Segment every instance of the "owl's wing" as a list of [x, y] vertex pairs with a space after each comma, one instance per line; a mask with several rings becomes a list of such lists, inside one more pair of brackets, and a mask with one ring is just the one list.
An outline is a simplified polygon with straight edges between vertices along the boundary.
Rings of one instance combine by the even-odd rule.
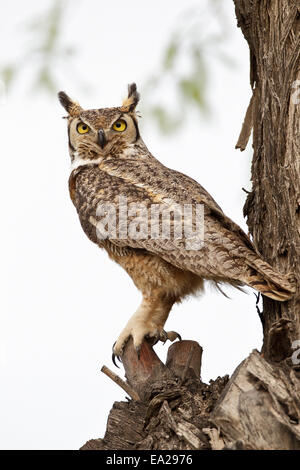
[[148, 152], [146, 158], [129, 157], [125, 159], [117, 158], [105, 161], [101, 166], [106, 173], [119, 178], [126, 182], [139, 188], [143, 188], [147, 194], [158, 195], [161, 197], [170, 198], [175, 202], [179, 204], [203, 204], [204, 206], [206, 217], [210, 216], [218, 222], [218, 228], [223, 227], [231, 232], [234, 232], [242, 242], [252, 250], [257, 253], [256, 249], [249, 238], [241, 228], [228, 217], [225, 215], [220, 207], [212, 197], [197, 181], [186, 175], [163, 165]]
[[[83, 228], [89, 237], [95, 242], [99, 243], [99, 234], [103, 233], [103, 216], [110, 203], [115, 208], [116, 224], [116, 233], [111, 233], [109, 239], [111, 243], [117, 246], [141, 249], [159, 256], [171, 264], [209, 279], [227, 282], [231, 280], [240, 278], [241, 269], [247, 269], [244, 265], [245, 249], [245, 244], [237, 233], [227, 228], [223, 222], [223, 214], [217, 206], [215, 210], [207, 203], [205, 197], [197, 198], [175, 198], [170, 190], [167, 197], [164, 190], [159, 190], [152, 186], [137, 184], [97, 168], [86, 168], [77, 175], [76, 180], [75, 202]], [[191, 211], [184, 212], [184, 227], [178, 239], [174, 234], [178, 236], [176, 220], [170, 217], [170, 236], [158, 235], [156, 228], [152, 231], [153, 208], [159, 204], [161, 210], [168, 214], [184, 204], [191, 204], [191, 200], [194, 204]], [[204, 240], [203, 237], [200, 213], [200, 226], [195, 218], [195, 204], [202, 204], [204, 211]], [[157, 224], [161, 231], [163, 217]], [[123, 217], [127, 209], [130, 209], [127, 218]], [[142, 212], [142, 216], [138, 219], [137, 214]]]
[[[206, 220], [205, 225], [204, 237], [202, 238], [201, 234], [190, 238], [183, 234], [182, 238], [178, 239], [161, 237], [155, 238], [150, 237], [144, 238], [134, 237], [129, 233], [127, 237], [122, 239], [116, 238], [111, 238], [110, 242], [117, 246], [128, 247], [145, 250], [162, 258], [171, 264], [183, 270], [189, 271], [202, 277], [213, 280], [217, 282], [229, 282], [241, 280], [241, 274], [245, 269], [245, 252], [244, 247], [236, 237], [229, 232], [222, 231], [213, 221], [207, 222]], [[196, 229], [194, 221], [190, 220], [187, 221], [185, 216], [185, 228], [187, 227], [193, 231]], [[171, 231], [175, 231], [173, 220], [170, 224]], [[129, 220], [129, 224], [133, 223], [135, 226], [135, 220]], [[95, 223], [95, 219], [91, 219], [91, 223]], [[151, 228], [147, 227], [150, 233]], [[97, 228], [97, 221], [95, 225]]]

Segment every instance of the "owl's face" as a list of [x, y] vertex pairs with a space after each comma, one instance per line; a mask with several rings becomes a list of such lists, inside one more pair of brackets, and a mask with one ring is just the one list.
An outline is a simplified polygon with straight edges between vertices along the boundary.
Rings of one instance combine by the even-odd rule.
[[87, 160], [97, 159], [111, 155], [115, 152], [119, 152], [131, 146], [140, 138], [135, 109], [139, 99], [139, 95], [136, 90], [136, 85], [134, 84], [128, 86], [128, 97], [123, 103], [121, 107], [84, 110], [75, 102], [70, 99], [64, 92], [60, 92], [58, 96], [61, 103], [68, 113], [68, 131], [70, 156], [72, 161], [76, 158]]

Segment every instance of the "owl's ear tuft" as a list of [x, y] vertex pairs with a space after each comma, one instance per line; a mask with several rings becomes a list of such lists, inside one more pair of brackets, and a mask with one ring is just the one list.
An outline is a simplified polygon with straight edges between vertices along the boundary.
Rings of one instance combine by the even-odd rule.
[[65, 92], [61, 91], [58, 93], [58, 97], [61, 104], [64, 108], [69, 114], [70, 116], [74, 117], [79, 115], [82, 110], [82, 109], [79, 104], [71, 99]]
[[128, 85], [128, 94], [127, 98], [123, 101], [122, 106], [122, 108], [125, 108], [127, 112], [133, 112], [138, 103], [140, 98], [140, 94], [137, 92], [137, 88], [135, 83], [133, 83]]

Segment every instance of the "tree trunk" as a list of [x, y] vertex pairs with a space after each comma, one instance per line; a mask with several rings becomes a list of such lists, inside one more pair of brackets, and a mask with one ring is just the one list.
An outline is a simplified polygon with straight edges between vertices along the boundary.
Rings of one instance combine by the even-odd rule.
[[[300, 2], [296, 0], [234, 0], [238, 22], [250, 49], [250, 79], [253, 92], [252, 114], [254, 154], [252, 164], [252, 191], [248, 196], [244, 209], [244, 213], [254, 242], [264, 259], [283, 273], [291, 273], [296, 279], [300, 280], [300, 105], [299, 101], [300, 77]], [[298, 284], [297, 295], [288, 302], [280, 303], [264, 297], [262, 319], [264, 334], [263, 350], [265, 357], [273, 361], [280, 361], [292, 355], [291, 345], [294, 340], [300, 339], [300, 293]]]
[[263, 325], [264, 339], [262, 353], [254, 351], [242, 363], [230, 378], [219, 378], [208, 385], [202, 383], [200, 377], [202, 348], [192, 340], [175, 343], [170, 347], [166, 365], [160, 361], [149, 344], [144, 342], [139, 361], [130, 341], [126, 347], [123, 358], [127, 381], [122, 387], [129, 392], [132, 400], [115, 404], [110, 414], [105, 438], [90, 441], [81, 449], [161, 449], [175, 450], [190, 449], [300, 449], [300, 326], [300, 70], [300, 0], [234, 0], [238, 22], [250, 49], [250, 81], [253, 93], [237, 147], [244, 150], [253, 126], [252, 192], [248, 195], [244, 211], [253, 241], [264, 258], [282, 273], [289, 273], [297, 285], [296, 295], [288, 302], [279, 303], [263, 297], [263, 312], [259, 313]]

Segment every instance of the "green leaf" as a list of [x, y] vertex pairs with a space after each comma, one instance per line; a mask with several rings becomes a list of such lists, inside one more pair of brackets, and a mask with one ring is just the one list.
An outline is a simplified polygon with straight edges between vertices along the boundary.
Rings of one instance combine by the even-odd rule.
[[3, 80], [7, 88], [10, 86], [16, 75], [16, 71], [17, 72], [15, 67], [11, 65], [6, 65], [3, 69], [2, 67], [1, 74], [2, 80]]
[[165, 70], [170, 70], [174, 65], [174, 64], [179, 52], [179, 43], [175, 40], [170, 43], [165, 52], [165, 54], [163, 62], [163, 66]]
[[204, 89], [202, 81], [197, 77], [192, 77], [180, 80], [178, 84], [179, 85], [179, 89], [183, 97], [197, 105], [200, 108], [204, 108]]

